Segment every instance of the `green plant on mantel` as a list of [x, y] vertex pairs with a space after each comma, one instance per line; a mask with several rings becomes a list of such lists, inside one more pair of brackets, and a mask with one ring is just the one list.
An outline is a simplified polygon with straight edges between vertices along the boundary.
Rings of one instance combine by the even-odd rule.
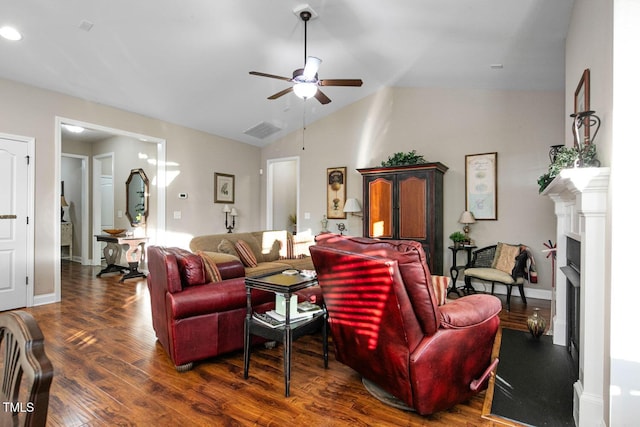
[[423, 156], [416, 153], [416, 150], [412, 150], [411, 152], [398, 152], [389, 157], [386, 161], [382, 161], [381, 166], [384, 167], [399, 166], [410, 165], [423, 164], [427, 163]]
[[589, 144], [581, 148], [575, 147], [563, 147], [559, 149], [553, 163], [549, 164], [548, 172], [540, 176], [537, 181], [540, 194], [563, 169], [575, 167], [599, 167], [600, 163], [596, 158], [596, 149], [595, 144]]

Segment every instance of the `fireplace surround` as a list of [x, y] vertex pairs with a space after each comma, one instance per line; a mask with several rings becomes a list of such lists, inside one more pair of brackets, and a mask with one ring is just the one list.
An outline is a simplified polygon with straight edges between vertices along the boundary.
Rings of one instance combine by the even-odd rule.
[[[554, 203], [557, 220], [556, 278], [566, 278], [567, 286], [557, 285], [553, 291], [552, 305], [556, 312], [552, 322], [554, 344], [567, 346], [577, 353], [578, 379], [574, 385], [573, 412], [576, 425], [581, 426], [580, 420], [587, 422], [604, 419], [605, 391], [604, 374], [606, 370], [604, 350], [606, 344], [605, 329], [605, 231], [607, 211], [607, 198], [610, 168], [573, 168], [563, 170], [547, 187], [542, 194], [551, 198]], [[579, 246], [578, 274], [574, 274], [577, 260], [571, 258]], [[571, 312], [571, 296], [577, 299]], [[579, 282], [573, 285], [570, 280]], [[570, 337], [571, 332], [577, 336]], [[564, 279], [557, 282], [564, 283]]]

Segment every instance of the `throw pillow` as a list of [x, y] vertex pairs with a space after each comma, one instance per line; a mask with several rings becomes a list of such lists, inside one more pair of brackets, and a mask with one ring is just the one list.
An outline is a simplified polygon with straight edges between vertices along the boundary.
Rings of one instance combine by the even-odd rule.
[[492, 268], [497, 269], [511, 275], [516, 263], [516, 258], [519, 254], [520, 250], [520, 247], [503, 243], [498, 243], [492, 266]]
[[446, 276], [431, 275], [432, 285], [434, 290], [438, 306], [444, 305], [446, 302], [447, 291], [449, 286], [450, 278]]
[[235, 249], [237, 252], [240, 259], [246, 267], [257, 267], [258, 265], [256, 257], [250, 247], [246, 242], [242, 240], [238, 240], [235, 244]]
[[197, 254], [202, 258], [205, 270], [205, 277], [208, 282], [221, 282], [221, 275], [213, 258], [202, 251], [197, 251]]
[[294, 243], [292, 235], [291, 235], [287, 233], [286, 244], [286, 255], [284, 256], [281, 255], [280, 259], [295, 259], [294, 248]]
[[239, 256], [237, 252], [233, 243], [227, 239], [222, 239], [219, 244], [218, 247], [218, 251], [226, 254], [233, 255], [237, 257]]

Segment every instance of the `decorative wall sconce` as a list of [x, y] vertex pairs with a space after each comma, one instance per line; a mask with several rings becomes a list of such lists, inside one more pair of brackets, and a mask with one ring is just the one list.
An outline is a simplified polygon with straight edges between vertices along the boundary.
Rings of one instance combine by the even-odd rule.
[[[223, 210], [225, 214], [225, 227], [228, 231], [228, 233], [232, 233], [232, 231], [235, 227], [235, 217], [239, 215], [235, 207], [230, 209], [229, 205], [224, 205]], [[231, 224], [229, 224], [229, 216], [231, 216]]]
[[346, 200], [343, 210], [344, 213], [350, 213], [354, 216], [362, 217], [361, 211], [362, 211], [360, 204], [357, 199], [353, 198], [350, 198]]
[[470, 241], [469, 235], [470, 229], [470, 224], [472, 224], [476, 222], [476, 220], [472, 212], [468, 211], [463, 211], [463, 212], [460, 217], [459, 222], [459, 223], [464, 224], [463, 230], [467, 241]]

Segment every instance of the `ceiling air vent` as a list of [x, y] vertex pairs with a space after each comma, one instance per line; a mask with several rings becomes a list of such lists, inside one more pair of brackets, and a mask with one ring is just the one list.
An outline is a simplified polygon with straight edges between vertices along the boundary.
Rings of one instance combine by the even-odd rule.
[[282, 130], [283, 129], [271, 123], [265, 122], [264, 121], [245, 131], [244, 130], [244, 134], [260, 139], [264, 139]]

